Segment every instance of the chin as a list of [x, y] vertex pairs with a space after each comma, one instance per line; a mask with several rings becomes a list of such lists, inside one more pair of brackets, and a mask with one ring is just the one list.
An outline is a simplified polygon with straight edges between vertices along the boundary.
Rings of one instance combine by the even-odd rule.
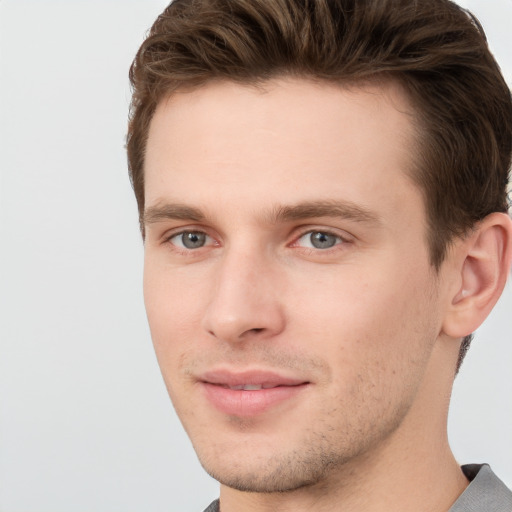
[[245, 464], [228, 467], [218, 462], [214, 464], [202, 463], [204, 468], [211, 477], [218, 481], [223, 485], [239, 491], [258, 493], [281, 493], [293, 491], [318, 484], [324, 480], [329, 472], [329, 468], [333, 462], [323, 461], [309, 461], [305, 458], [291, 457], [276, 459], [260, 464], [254, 464], [254, 461], [249, 461]]
[[243, 492], [266, 493], [282, 493], [319, 485], [328, 480], [330, 475], [340, 472], [345, 465], [357, 455], [353, 446], [345, 450], [333, 450], [333, 446], [320, 436], [315, 442], [302, 442], [286, 447], [281, 442], [279, 446], [272, 444], [265, 445], [263, 439], [242, 446], [234, 444], [212, 445], [195, 446], [196, 452], [203, 467], [208, 474], [223, 485]]

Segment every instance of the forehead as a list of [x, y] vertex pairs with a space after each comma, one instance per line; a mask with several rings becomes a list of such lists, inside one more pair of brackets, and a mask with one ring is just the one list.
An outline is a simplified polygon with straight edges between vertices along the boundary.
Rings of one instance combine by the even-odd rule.
[[304, 200], [341, 199], [360, 204], [380, 200], [392, 208], [403, 191], [412, 185], [406, 174], [412, 167], [415, 142], [413, 112], [405, 93], [393, 82], [349, 87], [300, 79], [281, 79], [267, 82], [259, 87], [223, 82], [211, 83], [190, 92], [176, 93], [159, 104], [150, 126], [145, 165], [146, 206], [169, 199], [206, 204], [213, 200], [227, 208], [233, 201], [256, 208], [267, 204], [291, 203]]

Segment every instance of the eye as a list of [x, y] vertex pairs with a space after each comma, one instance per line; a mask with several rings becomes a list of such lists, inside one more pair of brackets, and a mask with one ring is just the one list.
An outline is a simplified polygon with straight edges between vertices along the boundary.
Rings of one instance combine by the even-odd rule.
[[296, 244], [307, 248], [322, 249], [328, 249], [342, 243], [343, 241], [341, 237], [328, 232], [320, 231], [311, 231], [306, 233], [299, 238]]
[[211, 244], [212, 240], [208, 235], [203, 232], [197, 231], [184, 231], [169, 238], [169, 241], [174, 245], [179, 248], [191, 250], [196, 249], [202, 248], [206, 245]]

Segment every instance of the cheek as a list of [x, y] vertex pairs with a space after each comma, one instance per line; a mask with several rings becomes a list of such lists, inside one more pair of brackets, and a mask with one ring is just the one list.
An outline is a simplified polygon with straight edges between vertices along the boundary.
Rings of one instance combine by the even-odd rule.
[[[373, 425], [378, 417], [384, 428], [393, 429], [412, 404], [422, 381], [436, 336], [430, 298], [413, 283], [403, 280], [398, 287], [390, 285], [390, 280], [381, 277], [365, 281], [361, 279], [345, 280], [346, 287], [344, 292], [337, 286], [318, 297], [310, 307], [296, 313], [301, 322], [302, 340], [312, 356], [322, 357], [328, 364], [331, 370], [331, 381], [325, 384], [325, 393], [318, 394], [321, 398], [316, 405], [323, 411], [318, 418], [342, 418], [346, 425], [345, 433]], [[352, 285], [356, 288], [352, 293], [348, 290]]]
[[201, 323], [202, 299], [204, 294], [200, 287], [200, 279], [190, 276], [184, 276], [177, 270], [153, 263], [148, 257], [145, 262], [144, 275], [144, 299], [151, 335], [158, 360], [163, 372], [170, 366], [174, 368], [182, 354], [198, 339], [194, 334]]
[[296, 331], [292, 338], [304, 340], [311, 350], [318, 351], [335, 367], [351, 373], [356, 377], [359, 372], [391, 375], [401, 373], [412, 361], [424, 365], [438, 330], [439, 319], [436, 314], [431, 279], [428, 274], [428, 270], [423, 273], [417, 269], [408, 273], [407, 268], [393, 269], [359, 272], [354, 267], [347, 271], [343, 269], [327, 278], [317, 275], [315, 292], [306, 294], [298, 289], [293, 295], [299, 298], [291, 309], [296, 320], [296, 325], [290, 327]]
[[195, 350], [195, 345], [198, 341], [197, 328], [201, 321], [200, 308], [200, 294], [195, 286], [187, 286], [187, 280], [179, 279], [179, 272], [157, 265], [152, 265], [146, 262], [144, 272], [144, 301], [153, 344], [158, 363], [169, 395], [174, 406], [180, 417], [184, 415], [194, 416], [194, 411], [188, 405], [186, 398], [189, 394], [188, 381], [184, 380], [181, 371], [182, 363], [189, 353]]

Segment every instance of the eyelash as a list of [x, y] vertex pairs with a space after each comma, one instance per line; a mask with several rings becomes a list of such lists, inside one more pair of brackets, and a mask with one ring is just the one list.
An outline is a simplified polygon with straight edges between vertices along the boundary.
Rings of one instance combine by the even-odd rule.
[[[349, 237], [345, 237], [338, 233], [328, 229], [316, 228], [307, 227], [309, 228], [302, 231], [294, 237], [293, 242], [287, 245], [289, 247], [295, 247], [301, 250], [307, 254], [329, 254], [343, 249], [339, 246], [343, 246], [352, 242]], [[174, 251], [181, 255], [190, 256], [195, 256], [202, 249], [210, 247], [220, 246], [213, 236], [209, 235], [204, 229], [194, 229], [193, 227], [172, 233], [164, 238], [163, 243], [171, 245]], [[299, 241], [308, 235], [310, 236], [316, 233], [322, 234], [331, 237], [335, 237], [337, 241], [330, 247], [324, 248], [308, 247], [300, 246]], [[172, 242], [172, 240], [186, 234], [195, 234], [203, 235], [215, 243], [206, 244], [197, 248], [191, 248], [181, 247]]]
[[215, 238], [210, 235], [203, 229], [198, 229], [190, 228], [188, 229], [183, 229], [177, 232], [174, 232], [164, 238], [163, 243], [172, 246], [173, 251], [177, 252], [179, 255], [190, 256], [195, 256], [199, 250], [209, 246], [209, 245], [202, 246], [195, 249], [191, 248], [181, 247], [171, 241], [176, 238], [181, 237], [186, 234], [198, 234], [203, 235], [214, 242], [213, 246], [217, 246], [221, 245], [217, 242], [215, 242]]
[[[321, 253], [326, 254], [330, 254], [331, 252], [341, 250], [341, 247], [338, 247], [349, 243], [348, 237], [346, 238], [335, 232], [327, 229], [309, 229], [300, 234], [291, 245], [291, 247], [298, 247], [307, 252], [313, 254], [317, 254]], [[333, 245], [329, 247], [320, 248], [318, 247], [308, 247], [300, 246], [299, 242], [306, 237], [310, 237], [314, 234], [320, 234], [329, 237], [333, 237], [336, 239]]]

